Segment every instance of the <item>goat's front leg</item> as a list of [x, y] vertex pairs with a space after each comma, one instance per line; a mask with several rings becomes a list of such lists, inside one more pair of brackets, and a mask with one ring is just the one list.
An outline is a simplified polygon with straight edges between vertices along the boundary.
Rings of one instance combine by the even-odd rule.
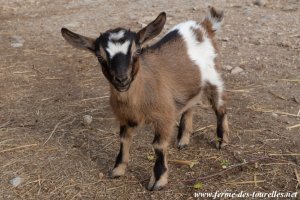
[[167, 155], [167, 151], [170, 139], [173, 132], [174, 125], [175, 124], [171, 123], [169, 124], [165, 124], [168, 126], [162, 127], [155, 127], [155, 135], [153, 143], [153, 147], [155, 152], [156, 157], [156, 161], [153, 170], [148, 187], [149, 190], [158, 190], [165, 186], [168, 182], [168, 174]]
[[121, 139], [120, 146], [120, 150], [118, 156], [117, 156], [114, 168], [111, 173], [112, 178], [120, 177], [121, 176], [125, 174], [125, 172], [127, 165], [129, 161], [129, 153], [130, 147], [132, 140], [133, 132], [135, 128], [135, 126], [131, 126], [126, 124], [127, 125], [121, 125], [120, 128], [120, 141]]

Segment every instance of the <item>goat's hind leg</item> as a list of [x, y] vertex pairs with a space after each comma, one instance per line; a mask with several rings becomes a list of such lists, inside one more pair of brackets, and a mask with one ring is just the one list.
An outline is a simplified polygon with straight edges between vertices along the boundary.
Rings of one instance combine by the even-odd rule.
[[132, 140], [133, 132], [135, 128], [133, 126], [125, 125], [121, 125], [120, 128], [120, 141], [121, 139], [120, 146], [120, 150], [118, 156], [117, 156], [114, 168], [111, 172], [111, 176], [112, 178], [116, 178], [121, 176], [125, 174], [125, 172], [127, 165], [129, 161], [129, 153], [130, 147]]
[[153, 142], [153, 146], [155, 153], [156, 157], [156, 161], [155, 163], [150, 181], [148, 185], [148, 190], [159, 190], [163, 188], [168, 182], [168, 171], [169, 173], [167, 162], [167, 151], [172, 132], [173, 132], [174, 127], [175, 123], [170, 122], [172, 123], [168, 123], [163, 127], [155, 127], [155, 136]]
[[228, 144], [229, 140], [229, 131], [227, 115], [226, 110], [226, 101], [225, 94], [222, 87], [221, 89], [219, 85], [219, 87], [214, 85], [208, 84], [206, 87], [205, 91], [208, 98], [216, 115], [217, 119], [217, 136], [216, 147], [219, 149], [224, 146]]
[[182, 149], [188, 146], [190, 140], [190, 136], [193, 130], [193, 109], [191, 108], [187, 110], [182, 114], [179, 126], [177, 138], [177, 145], [179, 149]]

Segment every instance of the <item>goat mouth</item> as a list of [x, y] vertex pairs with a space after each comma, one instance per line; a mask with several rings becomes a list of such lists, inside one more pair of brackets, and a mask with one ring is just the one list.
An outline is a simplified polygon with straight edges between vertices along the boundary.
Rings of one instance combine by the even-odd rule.
[[130, 86], [131, 81], [130, 83], [129, 81], [126, 85], [121, 85], [115, 84], [114, 87], [115, 87], [117, 91], [121, 92], [125, 92], [129, 90]]

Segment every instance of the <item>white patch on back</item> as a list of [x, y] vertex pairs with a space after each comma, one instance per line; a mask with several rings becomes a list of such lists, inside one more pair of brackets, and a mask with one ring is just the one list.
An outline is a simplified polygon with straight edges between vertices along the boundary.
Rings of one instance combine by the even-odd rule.
[[115, 43], [111, 41], [108, 42], [108, 45], [106, 49], [110, 56], [110, 58], [114, 58], [112, 57], [118, 53], [120, 53], [127, 54], [130, 43], [130, 40], [129, 42], [128, 40], [123, 43], [115, 42], [117, 43]]
[[[187, 21], [177, 25], [172, 29], [170, 31], [178, 30], [178, 32], [182, 37], [186, 43], [189, 57], [200, 69], [202, 82], [201, 85], [204, 86], [208, 83], [217, 87], [219, 95], [220, 93], [221, 95], [224, 89], [223, 82], [221, 78], [219, 73], [216, 71], [215, 66], [214, 60], [217, 55], [211, 41], [206, 34], [203, 27], [194, 21]], [[197, 29], [201, 31], [203, 36], [203, 41], [199, 42], [196, 37], [192, 29]], [[223, 103], [222, 98], [219, 97], [218, 105], [221, 106]]]
[[109, 40], [119, 40], [124, 37], [125, 32], [126, 31], [122, 30], [116, 33], [110, 33], [109, 38]]

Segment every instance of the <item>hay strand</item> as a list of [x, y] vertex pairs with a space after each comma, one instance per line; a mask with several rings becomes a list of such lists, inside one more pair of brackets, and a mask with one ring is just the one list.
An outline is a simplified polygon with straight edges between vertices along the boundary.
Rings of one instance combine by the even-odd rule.
[[283, 96], [270, 90], [268, 92], [274, 96], [275, 97], [283, 100], [287, 100], [288, 99]]
[[43, 144], [44, 145], [48, 142], [53, 135], [56, 130], [61, 123], [62, 122], [58, 122], [55, 126], [51, 133], [47, 139]]
[[286, 127], [289, 131], [290, 130], [295, 128], [299, 128], [300, 126], [300, 124], [297, 124], [292, 126]]
[[169, 163], [172, 163], [180, 165], [187, 165], [191, 168], [196, 164], [198, 164], [198, 162], [194, 160], [188, 161], [190, 160], [168, 160]]
[[277, 79], [281, 81], [294, 82], [300, 82], [300, 79]]
[[194, 133], [207, 129], [214, 127], [214, 125], [209, 125], [204, 127], [198, 128], [198, 129], [194, 131]]
[[247, 107], [248, 109], [258, 112], [269, 113], [273, 113], [281, 115], [286, 115], [290, 116], [299, 117], [299, 115], [298, 114], [294, 114], [286, 112], [275, 110], [270, 109], [260, 108], [254, 106], [251, 106]]
[[0, 151], [0, 153], [2, 153], [16, 150], [20, 149], [27, 148], [35, 146], [37, 146], [37, 144], [28, 144], [30, 145], [25, 145], [11, 148]]
[[300, 156], [300, 153], [271, 153], [273, 154], [269, 154], [269, 156]]
[[80, 100], [81, 101], [85, 101], [96, 100], [101, 99], [108, 98], [111, 96], [100, 96], [102, 97], [98, 97], [88, 98]]

